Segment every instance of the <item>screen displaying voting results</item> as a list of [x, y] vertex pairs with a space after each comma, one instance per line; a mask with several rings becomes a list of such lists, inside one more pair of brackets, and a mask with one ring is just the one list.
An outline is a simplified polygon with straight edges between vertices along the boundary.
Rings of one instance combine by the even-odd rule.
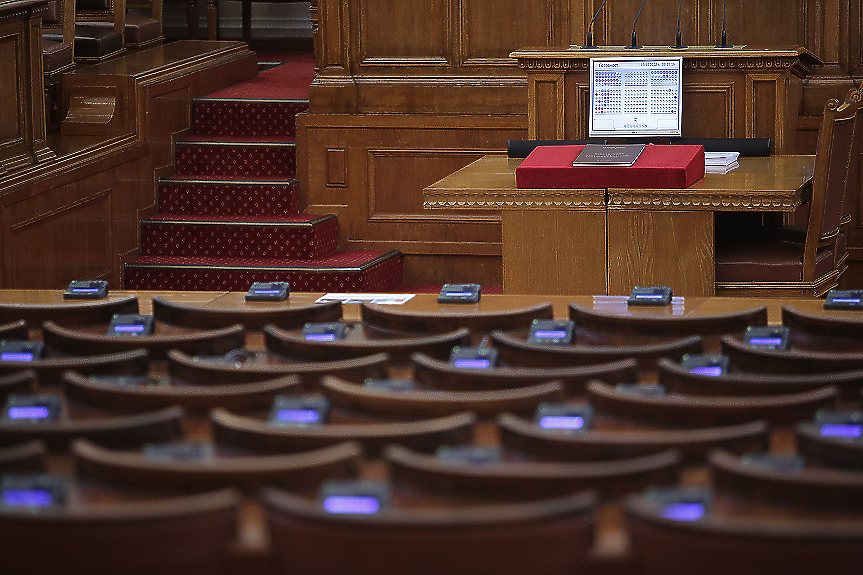
[[682, 57], [645, 57], [590, 58], [590, 83], [589, 138], [622, 137], [681, 136]]

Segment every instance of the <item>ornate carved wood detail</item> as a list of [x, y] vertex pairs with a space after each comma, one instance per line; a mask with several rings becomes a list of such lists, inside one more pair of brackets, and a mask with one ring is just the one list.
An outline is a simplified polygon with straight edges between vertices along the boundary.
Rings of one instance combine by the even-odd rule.
[[646, 210], [657, 209], [665, 211], [677, 207], [690, 211], [776, 211], [791, 212], [797, 209], [801, 204], [799, 198], [786, 196], [761, 193], [749, 195], [735, 195], [731, 197], [721, 193], [684, 197], [665, 190], [627, 190], [622, 195], [610, 189], [608, 199], [608, 210], [615, 210]]

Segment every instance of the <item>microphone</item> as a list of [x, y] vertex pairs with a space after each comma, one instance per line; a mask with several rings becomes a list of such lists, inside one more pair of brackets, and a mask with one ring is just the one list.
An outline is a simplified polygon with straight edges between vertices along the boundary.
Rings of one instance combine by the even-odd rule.
[[680, 26], [682, 7], [682, 0], [679, 0], [678, 14], [677, 21], [676, 44], [670, 48], [681, 49], [686, 48], [686, 46], [682, 44], [682, 36]]
[[597, 46], [593, 44], [593, 38], [592, 29], [594, 22], [598, 16], [605, 4], [606, 4], [607, 0], [603, 0], [603, 1], [599, 8], [595, 13], [593, 17], [590, 22], [587, 33], [586, 38], [586, 43], [582, 47], [582, 49], [597, 49]]
[[727, 44], [726, 29], [726, 0], [723, 0], [723, 10], [722, 27], [720, 43], [714, 47], [718, 48], [725, 49], [734, 47]]
[[643, 0], [638, 12], [635, 20], [633, 24], [632, 34], [631, 41], [631, 45], [626, 48], [630, 49], [639, 49], [643, 47], [637, 44], [636, 31], [636, 25], [646, 1], [647, 0]]

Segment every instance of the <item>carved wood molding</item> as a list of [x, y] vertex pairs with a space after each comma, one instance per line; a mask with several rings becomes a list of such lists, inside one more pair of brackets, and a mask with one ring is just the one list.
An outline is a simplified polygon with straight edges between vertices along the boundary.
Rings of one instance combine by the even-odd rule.
[[627, 190], [621, 193], [609, 192], [608, 203], [608, 210], [657, 210], [666, 211], [678, 209], [684, 209], [688, 211], [775, 211], [792, 212], [802, 203], [796, 197], [781, 195], [768, 195], [761, 192], [754, 194], [735, 194], [731, 196], [719, 193], [711, 194], [685, 195], [665, 190]]
[[[705, 70], [787, 70], [801, 66], [801, 56], [794, 51], [778, 50], [774, 52], [757, 52], [729, 53], [701, 52], [693, 54], [683, 53], [683, 69], [692, 71]], [[510, 56], [517, 59], [519, 67], [529, 70], [551, 70], [555, 71], [576, 70], [588, 70], [590, 57], [610, 57], [631, 55], [621, 51], [613, 52], [590, 53], [574, 50], [570, 52], [558, 51], [539, 51], [532, 53], [525, 51], [513, 52]], [[659, 50], [647, 50], [640, 55], [663, 56], [680, 56], [680, 52], [673, 53]]]
[[605, 211], [604, 190], [562, 190], [558, 193], [554, 190], [520, 190], [516, 193], [506, 192], [498, 194], [488, 191], [473, 193], [469, 191], [462, 191], [442, 194], [426, 191], [423, 205], [424, 209], [483, 209], [506, 210], [556, 210]]

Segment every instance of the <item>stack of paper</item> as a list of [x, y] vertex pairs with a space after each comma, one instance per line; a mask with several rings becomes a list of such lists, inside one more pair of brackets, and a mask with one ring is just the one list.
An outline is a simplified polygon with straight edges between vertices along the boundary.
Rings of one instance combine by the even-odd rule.
[[739, 152], [705, 152], [705, 166], [728, 166], [738, 161]]

